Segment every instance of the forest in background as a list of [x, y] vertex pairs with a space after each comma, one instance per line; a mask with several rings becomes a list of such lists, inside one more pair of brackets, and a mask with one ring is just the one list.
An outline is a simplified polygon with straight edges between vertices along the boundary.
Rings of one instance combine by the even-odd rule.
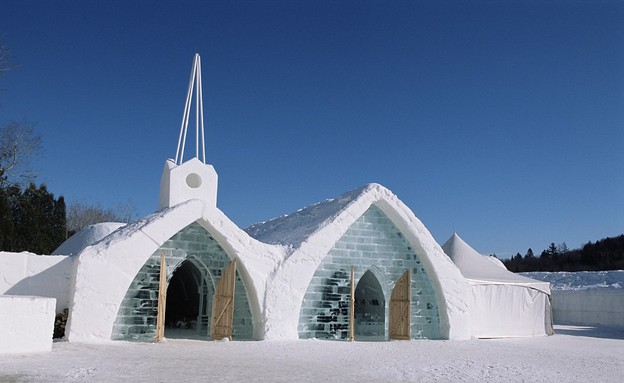
[[560, 271], [576, 272], [574, 271], [593, 271], [616, 270], [624, 269], [624, 234], [619, 236], [604, 238], [593, 243], [590, 241], [581, 248], [577, 249], [569, 250], [565, 243], [558, 246], [553, 243], [538, 256], [536, 256], [530, 247], [524, 256], [518, 253], [513, 257], [503, 262], [509, 271], [516, 272], [545, 271], [555, 272]]

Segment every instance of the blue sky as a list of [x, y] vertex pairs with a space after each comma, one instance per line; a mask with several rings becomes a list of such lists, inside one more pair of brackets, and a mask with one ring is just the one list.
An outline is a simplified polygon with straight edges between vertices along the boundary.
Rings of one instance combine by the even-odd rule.
[[67, 199], [113, 207], [131, 200], [141, 217], [157, 209], [160, 174], [167, 158], [174, 157], [193, 55], [196, 51], [202, 55], [207, 157], [219, 174], [218, 206], [241, 228], [338, 195], [369, 182], [380, 182], [399, 196], [442, 244], [455, 230], [478, 251], [506, 256], [532, 248], [537, 253], [553, 242], [575, 248], [591, 240], [624, 233], [624, 3], [616, 1], [503, 1], [453, 2], [425, 1], [110, 1], [106, 2], [3, 0], [0, 30], [20, 67], [0, 79], [0, 121], [25, 119], [36, 122], [45, 149], [35, 163], [39, 181]]

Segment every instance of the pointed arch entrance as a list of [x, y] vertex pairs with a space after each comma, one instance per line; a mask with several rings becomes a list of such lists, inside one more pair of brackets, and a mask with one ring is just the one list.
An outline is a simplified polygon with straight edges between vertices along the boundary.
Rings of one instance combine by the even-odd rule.
[[213, 279], [206, 266], [196, 259], [190, 258], [182, 262], [174, 271], [169, 281], [167, 289], [167, 298], [165, 318], [165, 337], [172, 338], [191, 338], [208, 339], [210, 325], [209, 321], [211, 304], [214, 287]]
[[182, 263], [174, 272], [171, 278], [167, 289], [166, 320], [166, 329], [179, 328], [183, 329], [190, 328], [193, 321], [195, 321], [199, 313], [199, 286], [202, 278], [201, 273], [197, 267], [187, 260]]
[[[214, 238], [199, 223], [193, 223], [183, 229], [163, 244], [148, 260], [139, 271], [128, 289], [119, 309], [113, 328], [112, 339], [147, 341], [153, 341], [156, 336], [156, 325], [160, 262], [160, 253], [164, 254], [166, 259], [168, 288], [165, 318], [165, 337], [173, 337], [176, 329], [185, 330], [180, 336], [188, 338], [210, 339], [211, 319], [215, 288], [231, 261], [228, 255]], [[233, 305], [231, 335], [234, 340], [253, 339], [252, 316], [244, 284], [238, 273], [234, 271], [232, 279], [236, 287], [232, 299]]]
[[[352, 266], [356, 274], [362, 273], [355, 294], [355, 314], [368, 321], [369, 327], [373, 327], [366, 315], [377, 311], [370, 307], [357, 307], [365, 292], [371, 296], [376, 288], [383, 291], [384, 300], [383, 333], [377, 329], [365, 331], [363, 326], [359, 326], [359, 332], [375, 333], [374, 337], [398, 339], [433, 339], [440, 338], [440, 319], [434, 288], [420, 260], [419, 255], [392, 221], [377, 206], [372, 205], [363, 215], [352, 224], [324, 258], [314, 273], [303, 300], [299, 315], [298, 333], [300, 338], [339, 339], [349, 340], [350, 278], [348, 272]], [[389, 320], [390, 298], [392, 291], [397, 291], [394, 298], [395, 306], [392, 324]], [[406, 273], [409, 269], [411, 276], [404, 277], [403, 281], [397, 284], [402, 287], [395, 290], [397, 283]], [[358, 336], [358, 330], [354, 325], [355, 340], [363, 340], [366, 336]], [[382, 300], [378, 297], [376, 302], [381, 310]], [[390, 325], [394, 325], [393, 334], [389, 330]], [[371, 298], [370, 306], [374, 306]]]
[[355, 289], [354, 330], [356, 340], [381, 340], [385, 339], [385, 309], [386, 307], [384, 293], [381, 285], [375, 275], [368, 269], [362, 276], [358, 282]]

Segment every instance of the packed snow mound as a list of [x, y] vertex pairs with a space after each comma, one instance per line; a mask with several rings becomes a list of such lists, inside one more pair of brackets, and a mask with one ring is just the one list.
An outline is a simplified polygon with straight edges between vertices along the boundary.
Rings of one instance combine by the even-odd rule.
[[624, 292], [624, 270], [616, 270], [612, 271], [592, 271], [570, 272], [530, 272], [520, 273], [524, 276], [539, 280], [550, 282], [553, 290], [611, 290]]
[[293, 213], [249, 226], [243, 230], [252, 237], [261, 242], [276, 245], [282, 245], [296, 248], [308, 238], [329, 223], [353, 202], [370, 189], [379, 186], [376, 184], [368, 184], [346, 193], [334, 199], [328, 199], [301, 209]]
[[108, 222], [104, 223], [100, 223], [87, 226], [69, 238], [58, 247], [51, 255], [76, 255], [82, 251], [85, 248], [98, 242], [113, 232], [121, 227], [126, 226], [126, 223], [112, 222]]
[[463, 276], [473, 282], [489, 284], [511, 284], [528, 286], [544, 292], [550, 295], [550, 289], [547, 283], [511, 272], [497, 262], [490, 259], [494, 257], [485, 256], [480, 254], [466, 243], [456, 232], [442, 246], [443, 250], [451, 259], [459, 269]]

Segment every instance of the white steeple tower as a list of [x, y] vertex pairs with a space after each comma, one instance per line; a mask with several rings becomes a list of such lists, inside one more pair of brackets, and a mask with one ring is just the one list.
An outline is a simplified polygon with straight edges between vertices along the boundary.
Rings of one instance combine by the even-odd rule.
[[[212, 206], [216, 206], [217, 186], [217, 174], [212, 165], [205, 163], [205, 143], [203, 117], [203, 102], [201, 78], [201, 57], [196, 53], [194, 58], [183, 116], [175, 159], [167, 159], [161, 179], [159, 202], [159, 209], [170, 207], [191, 199], [200, 199]], [[184, 163], [184, 155], [189, 121], [193, 97], [193, 91], [195, 91], [195, 156]], [[201, 161], [200, 157], [200, 143], [201, 145]]]

